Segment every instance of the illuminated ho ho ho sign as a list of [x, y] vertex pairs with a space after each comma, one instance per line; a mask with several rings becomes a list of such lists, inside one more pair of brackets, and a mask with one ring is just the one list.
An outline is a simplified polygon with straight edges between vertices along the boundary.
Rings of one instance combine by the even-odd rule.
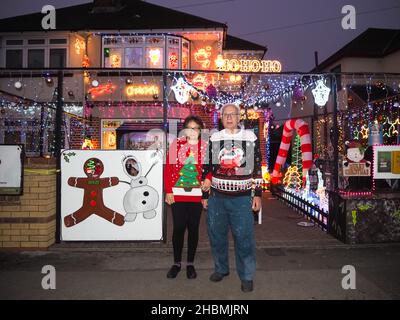
[[260, 60], [252, 59], [254, 60], [242, 59], [225, 59], [220, 54], [215, 61], [217, 70], [230, 72], [234, 72], [238, 71], [243, 72], [271, 72], [278, 73], [282, 71], [282, 66], [280, 62], [276, 60]]

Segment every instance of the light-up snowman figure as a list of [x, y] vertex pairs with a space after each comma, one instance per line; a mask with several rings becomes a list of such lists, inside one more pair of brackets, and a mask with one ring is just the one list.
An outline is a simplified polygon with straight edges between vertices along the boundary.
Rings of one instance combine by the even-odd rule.
[[155, 217], [157, 213], [155, 209], [157, 208], [159, 201], [159, 195], [153, 187], [149, 186], [147, 176], [153, 168], [158, 163], [157, 152], [152, 155], [153, 162], [146, 174], [143, 177], [141, 165], [135, 157], [131, 155], [128, 156], [122, 161], [124, 172], [132, 179], [130, 183], [131, 188], [125, 195], [123, 201], [123, 205], [126, 212], [125, 219], [126, 222], [132, 222], [136, 220], [137, 215], [142, 213], [145, 219], [151, 219]]

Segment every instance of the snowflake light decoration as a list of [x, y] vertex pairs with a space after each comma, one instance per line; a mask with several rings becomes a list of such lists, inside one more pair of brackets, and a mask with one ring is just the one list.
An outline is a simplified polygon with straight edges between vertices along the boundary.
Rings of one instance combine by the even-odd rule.
[[316, 87], [312, 91], [314, 98], [316, 104], [321, 107], [325, 106], [329, 98], [330, 90], [324, 83], [323, 80], [319, 80], [317, 83]]

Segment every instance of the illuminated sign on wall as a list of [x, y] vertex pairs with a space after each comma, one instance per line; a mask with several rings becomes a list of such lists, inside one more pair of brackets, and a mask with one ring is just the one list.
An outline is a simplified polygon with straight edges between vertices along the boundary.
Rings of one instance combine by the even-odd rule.
[[260, 60], [252, 59], [254, 60], [242, 59], [225, 59], [220, 54], [215, 61], [217, 70], [234, 72], [238, 71], [243, 72], [282, 72], [282, 66], [280, 62], [276, 60]]
[[107, 83], [109, 84], [105, 84], [94, 87], [88, 90], [88, 92], [94, 100], [97, 96], [98, 96], [106, 94], [111, 94], [116, 90], [117, 86], [111, 83]]
[[129, 85], [131, 86], [127, 86], [126, 91], [127, 96], [151, 96], [155, 94], [159, 94], [159, 90], [158, 86], [154, 85]]
[[206, 87], [211, 84], [214, 85], [215, 83], [215, 79], [214, 75], [210, 74], [203, 74], [197, 73], [197, 75], [196, 73], [191, 81], [191, 84], [197, 88], [202, 89], [200, 90], [205, 90]]
[[205, 47], [207, 48], [202, 48], [197, 50], [194, 54], [195, 61], [200, 64], [202, 68], [207, 69], [210, 67], [211, 59], [210, 59], [212, 52], [212, 47], [210, 46]]
[[85, 48], [85, 42], [86, 41], [80, 40], [77, 38], [75, 42], [75, 48], [76, 54], [80, 55], [82, 50], [86, 49]]

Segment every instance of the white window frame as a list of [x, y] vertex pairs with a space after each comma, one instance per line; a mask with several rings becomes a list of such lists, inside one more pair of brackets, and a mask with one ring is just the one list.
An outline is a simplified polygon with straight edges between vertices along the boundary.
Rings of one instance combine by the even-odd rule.
[[[9, 36], [3, 37], [2, 42], [2, 50], [5, 54], [2, 54], [2, 65], [6, 68], [6, 54], [7, 50], [23, 50], [23, 57], [22, 68], [28, 68], [28, 49], [44, 49], [44, 69], [50, 69], [50, 49], [66, 49], [66, 61], [65, 68], [69, 67], [69, 48], [70, 40], [68, 35], [51, 36], [51, 37], [37, 35], [31, 36], [26, 36], [21, 38], [20, 36]], [[8, 40], [22, 40], [24, 44], [20, 45], [8, 45], [6, 44]], [[66, 44], [50, 44], [50, 39], [62, 39], [66, 40]], [[29, 45], [28, 42], [30, 40], [39, 40], [44, 39], [44, 44], [39, 44]]]
[[[104, 51], [106, 48], [115, 49], [122, 49], [122, 57], [121, 68], [127, 68], [125, 64], [125, 48], [136, 48], [140, 47], [143, 51], [142, 68], [146, 68], [146, 48], [151, 47], [163, 47], [163, 67], [156, 69], [168, 68], [168, 63], [169, 45], [168, 40], [172, 38], [178, 39], [180, 43], [176, 46], [179, 47], [179, 58], [178, 69], [181, 69], [182, 63], [183, 41], [187, 41], [189, 43], [188, 60], [188, 69], [190, 69], [190, 41], [183, 37], [178, 35], [160, 34], [156, 34], [134, 35], [134, 37], [143, 37], [143, 42], [140, 44], [131, 44], [124, 41], [124, 38], [132, 35], [107, 34], [102, 36], [101, 45], [101, 59], [102, 63], [101, 64], [103, 68], [109, 68], [105, 66], [105, 60]], [[165, 43], [161, 44], [152, 44], [146, 43], [146, 38], [152, 38], [154, 37], [163, 37]], [[121, 44], [105, 44], [105, 40], [109, 38], [118, 38], [118, 36], [122, 38]]]

